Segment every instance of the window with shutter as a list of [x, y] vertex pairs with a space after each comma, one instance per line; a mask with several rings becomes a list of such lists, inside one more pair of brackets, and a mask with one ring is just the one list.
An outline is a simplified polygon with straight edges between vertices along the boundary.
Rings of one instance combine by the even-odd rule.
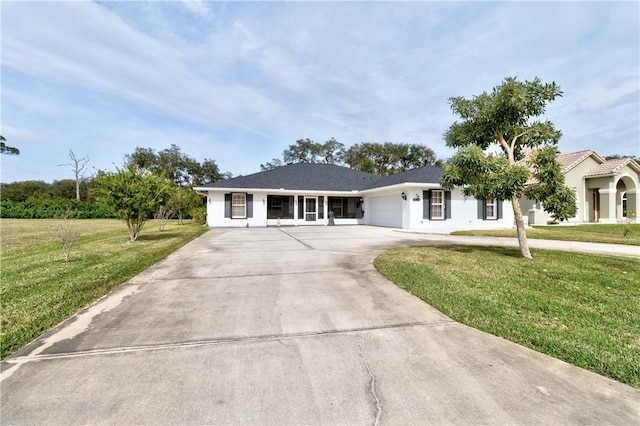
[[247, 198], [245, 193], [232, 193], [231, 208], [231, 219], [242, 218], [247, 218]]
[[440, 220], [445, 219], [445, 213], [444, 215], [445, 205], [444, 190], [432, 190], [430, 196], [430, 219], [435, 220]]
[[497, 211], [497, 203], [495, 199], [487, 199], [489, 200], [485, 200], [485, 211], [484, 218], [489, 220], [496, 219], [498, 218]]

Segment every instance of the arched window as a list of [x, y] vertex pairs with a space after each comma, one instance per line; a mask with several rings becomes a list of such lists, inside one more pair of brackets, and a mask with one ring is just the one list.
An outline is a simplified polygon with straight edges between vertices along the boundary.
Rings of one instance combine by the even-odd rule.
[[622, 217], [626, 218], [627, 216], [627, 195], [625, 191], [622, 195]]

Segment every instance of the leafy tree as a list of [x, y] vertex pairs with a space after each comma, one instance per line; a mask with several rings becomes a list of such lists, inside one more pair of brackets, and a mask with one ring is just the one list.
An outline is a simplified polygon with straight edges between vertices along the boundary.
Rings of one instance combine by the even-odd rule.
[[285, 163], [317, 163], [321, 150], [321, 144], [315, 142], [307, 138], [307, 139], [298, 139], [295, 144], [288, 146], [290, 147], [283, 152], [283, 159]]
[[297, 140], [295, 144], [289, 146], [289, 148], [283, 152], [283, 157], [284, 163], [313, 163], [336, 164], [342, 164], [344, 153], [344, 145], [332, 138], [323, 144], [317, 143], [307, 138]]
[[172, 192], [167, 203], [167, 208], [178, 218], [179, 224], [183, 224], [183, 221], [186, 215], [196, 208], [202, 205], [202, 198], [194, 191], [188, 188], [180, 187], [176, 187]]
[[265, 171], [272, 170], [276, 168], [284, 165], [284, 163], [279, 159], [275, 158], [270, 161], [260, 165], [260, 167], [261, 171]]
[[95, 200], [100, 204], [111, 209], [117, 218], [125, 222], [129, 231], [130, 242], [136, 241], [143, 226], [154, 214], [160, 206], [166, 203], [171, 193], [171, 184], [165, 179], [147, 172], [140, 171], [136, 166], [131, 166], [116, 173], [100, 171], [94, 181]]
[[[526, 182], [532, 174], [526, 164], [519, 164], [525, 148], [556, 147], [562, 133], [549, 121], [542, 121], [537, 118], [545, 113], [546, 105], [563, 94], [555, 83], [543, 84], [537, 77], [532, 81], [521, 82], [514, 78], [506, 78], [500, 85], [496, 86], [490, 94], [485, 92], [470, 99], [459, 97], [450, 98], [451, 108], [462, 120], [451, 125], [444, 135], [447, 145], [459, 150], [445, 165], [441, 183], [447, 190], [460, 185], [465, 196], [471, 195], [479, 199], [511, 200], [513, 208], [521, 255], [526, 258], [531, 258], [519, 199], [525, 194]], [[559, 182], [557, 174], [547, 172], [554, 166], [547, 150], [545, 154], [532, 159], [532, 164], [542, 185], [547, 185], [551, 188], [562, 188], [563, 183]], [[570, 200], [566, 191], [555, 200], [550, 200], [547, 192], [541, 189], [536, 193], [543, 203], [552, 202], [547, 206], [552, 214], [561, 217], [567, 215], [563, 210]], [[501, 149], [501, 154], [492, 154], [485, 152], [495, 144]]]
[[7, 146], [5, 143], [6, 140], [4, 136], [0, 135], [0, 146], [0, 154], [15, 155], [19, 155], [20, 153], [19, 149], [18, 149], [14, 147]]
[[306, 139], [300, 139], [283, 151], [283, 159], [274, 158], [270, 161], [260, 165], [261, 171], [271, 170], [286, 164], [301, 163], [344, 164], [345, 146], [334, 138], [330, 139], [323, 144], [314, 142], [312, 139]]
[[125, 160], [128, 165], [134, 165], [143, 170], [147, 170], [159, 176], [163, 176], [178, 185], [183, 186], [196, 186], [211, 182], [215, 182], [221, 180], [224, 176], [220, 171], [214, 160], [206, 159], [201, 163], [185, 154], [181, 152], [181, 149], [173, 143], [170, 148], [157, 152], [154, 149], [137, 147], [133, 154], [125, 156]]
[[[74, 179], [63, 179], [61, 180], [56, 180], [50, 185], [53, 196], [68, 199], [77, 199], [76, 187], [77, 183]], [[79, 183], [80, 199], [83, 200], [88, 200], [88, 188], [91, 183], [91, 179], [81, 179]]]
[[53, 196], [51, 185], [43, 181], [23, 181], [19, 182], [15, 182], [8, 184], [2, 184], [1, 191], [1, 196], [2, 200], [7, 200], [23, 202], [31, 198], [49, 198]]
[[441, 161], [437, 159], [435, 153], [429, 148], [423, 145], [417, 144], [395, 143], [388, 142], [382, 143], [363, 142], [352, 146], [346, 152], [344, 158], [346, 163], [352, 168], [358, 170], [383, 176], [389, 175], [428, 165], [440, 165]]
[[640, 156], [636, 156], [624, 155], [615, 154], [613, 155], [604, 156], [605, 160], [619, 159], [624, 158], [630, 158], [639, 163], [640, 163]]
[[339, 142], [334, 138], [331, 138], [323, 144], [322, 144], [320, 152], [321, 162], [327, 164], [341, 164], [344, 162], [345, 148], [343, 144]]
[[534, 183], [525, 188], [525, 195], [530, 199], [537, 201], [542, 201], [545, 211], [549, 212], [555, 221], [563, 221], [575, 216], [577, 209], [575, 195], [574, 191], [564, 184], [564, 176], [560, 165], [557, 160], [557, 156], [560, 152], [554, 147], [546, 147], [535, 150], [531, 155], [528, 162], [533, 168], [533, 175]]

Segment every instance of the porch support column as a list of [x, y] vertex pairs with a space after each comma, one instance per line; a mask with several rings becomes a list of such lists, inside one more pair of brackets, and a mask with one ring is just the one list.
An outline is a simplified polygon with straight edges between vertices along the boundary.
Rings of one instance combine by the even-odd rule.
[[599, 223], [616, 223], [616, 194], [617, 192], [615, 188], [613, 189], [608, 188], [604, 189], [599, 189], [600, 206], [599, 211]]
[[640, 197], [638, 197], [638, 191], [634, 189], [626, 190], [627, 202], [627, 218], [629, 218], [632, 223], [640, 223]]

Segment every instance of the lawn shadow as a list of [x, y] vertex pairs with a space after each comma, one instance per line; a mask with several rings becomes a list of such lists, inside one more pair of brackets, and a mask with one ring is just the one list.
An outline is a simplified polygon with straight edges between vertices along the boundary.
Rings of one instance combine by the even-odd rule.
[[174, 238], [178, 236], [179, 232], [174, 230], [157, 231], [150, 234], [143, 234], [138, 236], [137, 241], [157, 241], [161, 240]]
[[439, 244], [428, 247], [434, 247], [440, 250], [464, 254], [481, 252], [516, 258], [522, 258], [519, 248], [515, 247], [476, 245]]

